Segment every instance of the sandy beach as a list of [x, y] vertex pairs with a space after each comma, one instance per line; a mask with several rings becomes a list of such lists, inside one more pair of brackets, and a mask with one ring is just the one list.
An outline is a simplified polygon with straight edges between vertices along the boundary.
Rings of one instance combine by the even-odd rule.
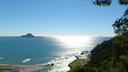
[[43, 69], [45, 67], [50, 65], [47, 64], [42, 64], [28, 65], [16, 65], [4, 64], [0, 64], [0, 72], [16, 72], [14, 71], [23, 72], [35, 72]]

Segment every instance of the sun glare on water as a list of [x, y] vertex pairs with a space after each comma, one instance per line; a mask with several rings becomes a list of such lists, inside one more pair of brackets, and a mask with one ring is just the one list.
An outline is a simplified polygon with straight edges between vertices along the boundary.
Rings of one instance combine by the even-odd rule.
[[83, 46], [91, 41], [91, 37], [89, 36], [55, 36], [56, 39], [64, 46], [69, 47], [67, 48], [72, 48], [83, 47]]

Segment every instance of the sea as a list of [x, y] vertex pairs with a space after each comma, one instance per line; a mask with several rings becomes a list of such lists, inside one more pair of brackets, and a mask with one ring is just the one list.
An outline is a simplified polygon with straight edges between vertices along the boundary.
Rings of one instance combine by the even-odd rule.
[[[0, 64], [5, 64], [26, 65], [43, 64], [54, 64], [52, 65], [47, 67], [41, 68], [43, 69], [37, 72], [65, 72], [69, 70], [70, 68], [68, 67], [69, 63], [70, 63], [76, 59], [75, 55], [76, 56], [81, 56], [81, 52], [83, 51], [87, 51], [89, 52], [98, 44], [102, 43], [103, 41], [111, 39], [111, 37], [105, 37], [99, 36], [95, 37], [91, 36], [75, 36], [77, 37], [69, 36], [58, 36], [60, 37], [54, 36], [46, 36], [42, 37], [34, 37], [30, 38], [20, 37], [0, 37]], [[82, 57], [85, 58], [86, 58], [87, 54], [86, 54]]]

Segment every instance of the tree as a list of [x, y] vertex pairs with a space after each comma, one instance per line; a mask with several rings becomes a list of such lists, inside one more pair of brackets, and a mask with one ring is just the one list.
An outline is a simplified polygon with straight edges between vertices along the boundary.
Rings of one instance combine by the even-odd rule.
[[127, 9], [124, 14], [121, 18], [116, 20], [114, 24], [112, 25], [114, 29], [114, 32], [119, 36], [120, 36], [128, 32], [128, 9]]
[[[117, 34], [117, 36], [120, 36], [128, 32], [128, 7], [127, 9], [122, 17], [116, 20], [114, 24], [112, 25], [114, 29], [115, 34]], [[100, 6], [110, 6], [113, 0], [93, 0], [93, 4]], [[121, 5], [127, 6], [128, 4], [128, 0], [118, 0], [118, 3]]]
[[[93, 0], [93, 2], [95, 5], [102, 6], [110, 6], [113, 0]], [[121, 5], [128, 5], [128, 0], [118, 0], [118, 3]]]

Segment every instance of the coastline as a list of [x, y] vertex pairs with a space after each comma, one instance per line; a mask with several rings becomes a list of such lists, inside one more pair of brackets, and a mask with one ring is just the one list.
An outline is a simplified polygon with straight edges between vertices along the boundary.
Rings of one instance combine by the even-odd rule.
[[0, 72], [2, 71], [3, 72], [12, 72], [16, 71], [21, 72], [32, 72], [39, 71], [48, 66], [51, 66], [48, 64], [42, 64], [28, 65], [16, 65], [4, 64], [0, 64]]

